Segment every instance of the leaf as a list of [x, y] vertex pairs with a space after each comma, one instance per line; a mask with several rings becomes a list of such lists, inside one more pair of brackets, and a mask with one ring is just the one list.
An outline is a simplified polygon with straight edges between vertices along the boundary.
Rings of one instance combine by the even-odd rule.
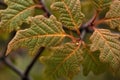
[[118, 0], [116, 0], [111, 4], [110, 9], [107, 13], [105, 17], [106, 17], [105, 22], [110, 25], [111, 28], [113, 29], [118, 28], [119, 32], [120, 30], [120, 1]]
[[105, 8], [109, 7], [112, 1], [113, 0], [92, 0], [92, 1], [98, 9], [105, 9]]
[[10, 43], [9, 43], [7, 51], [7, 54], [11, 52], [11, 51], [20, 47], [27, 47], [29, 49], [29, 53], [34, 54], [35, 54], [37, 50], [41, 47], [49, 47], [59, 45], [61, 41], [65, 38], [66, 35], [62, 28], [62, 24], [58, 22], [54, 16], [51, 16], [50, 19], [48, 19], [41, 15], [34, 17], [30, 17], [28, 20], [30, 25], [31, 23], [31, 27], [27, 29], [23, 30], [19, 30], [16, 35]]
[[58, 11], [60, 15], [60, 21], [64, 24], [62, 25], [66, 25], [64, 26], [68, 28], [68, 29], [77, 30], [80, 26], [82, 23], [84, 16], [82, 12], [81, 11], [81, 5], [79, 0], [59, 0], [59, 1], [52, 4], [51, 7], [52, 9]]
[[101, 54], [100, 52], [100, 60], [103, 62], [109, 63], [111, 67], [114, 71], [117, 71], [120, 67], [120, 46], [119, 35], [118, 34], [114, 34], [109, 31], [110, 30], [104, 29], [95, 29], [95, 32], [93, 34], [90, 38], [91, 42], [92, 40], [91, 51], [93, 51], [100, 50]]
[[100, 74], [106, 71], [107, 67], [107, 65], [106, 64], [101, 62], [99, 59], [99, 54], [100, 52], [99, 51], [91, 52], [92, 51], [88, 50], [89, 48], [85, 49], [84, 50], [84, 54], [83, 55], [84, 59], [82, 63], [83, 67], [83, 73], [86, 77], [90, 72], [91, 71], [96, 75]]
[[42, 58], [41, 56], [41, 61], [46, 65], [45, 74], [46, 72], [46, 77], [50, 80], [57, 80], [57, 78], [62, 78], [60, 77], [71, 80], [71, 78], [75, 75], [80, 71], [80, 67], [82, 59], [83, 59], [82, 56], [82, 50], [80, 46], [81, 45], [77, 45], [73, 43], [67, 43], [67, 44], [57, 47], [53, 48], [54, 51], [52, 55], [48, 57], [47, 58], [43, 56]]
[[1, 17], [0, 28], [1, 29], [7, 32], [7, 31], [10, 32], [14, 30], [18, 30], [19, 29], [21, 24], [25, 21], [25, 19], [29, 17], [29, 16], [33, 16], [34, 14], [34, 9], [36, 6], [40, 6], [37, 4], [35, 4], [33, 0], [5, 0], [5, 2], [8, 6], [8, 8], [4, 10], [1, 10], [0, 12], [1, 16], [0, 14]]

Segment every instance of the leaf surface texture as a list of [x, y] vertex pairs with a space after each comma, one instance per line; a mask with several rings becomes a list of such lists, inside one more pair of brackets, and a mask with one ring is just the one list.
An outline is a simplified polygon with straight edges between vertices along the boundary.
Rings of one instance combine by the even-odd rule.
[[58, 80], [56, 79], [61, 77], [64, 78], [71, 80], [73, 76], [77, 74], [80, 70], [80, 65], [83, 58], [82, 55], [82, 51], [80, 47], [80, 45], [77, 45], [73, 43], [68, 43], [64, 45], [61, 45], [63, 46], [53, 48], [54, 51], [52, 55], [48, 57], [47, 58], [43, 56], [42, 58], [41, 56], [41, 61], [46, 65], [45, 74], [46, 72], [46, 77], [49, 77], [50, 80]]
[[55, 46], [59, 44], [60, 44], [60, 43], [64, 38], [66, 35], [63, 30], [62, 27], [61, 23], [58, 22], [54, 16], [52, 16], [48, 19], [41, 15], [34, 17], [32, 17], [28, 18], [28, 20], [31, 25], [31, 27], [27, 29], [23, 30], [19, 30], [16, 34], [16, 35], [10, 43], [9, 43], [8, 47], [7, 54], [11, 52], [13, 50], [19, 47], [27, 47], [29, 49], [29, 53], [33, 54], [36, 53], [37, 50], [41, 47], [46, 47]]
[[91, 0], [96, 6], [98, 9], [106, 9], [104, 8], [109, 7], [112, 1], [113, 0]]
[[120, 30], [120, 1], [119, 0], [115, 0], [111, 5], [110, 10], [107, 12], [106, 17], [106, 21], [105, 22], [110, 25], [111, 28], [113, 29], [118, 28], [119, 32]]
[[96, 75], [100, 74], [106, 71], [107, 67], [107, 65], [103, 63], [99, 60], [99, 54], [100, 52], [99, 51], [91, 52], [89, 49], [89, 48], [85, 49], [84, 48], [84, 52], [83, 55], [84, 59], [82, 63], [83, 67], [83, 73], [86, 77], [91, 71]]
[[59, 1], [52, 4], [51, 8], [54, 10], [58, 11], [60, 15], [60, 21], [64, 24], [62, 25], [66, 25], [64, 26], [68, 28], [68, 29], [77, 30], [80, 26], [82, 23], [82, 21], [84, 17], [83, 13], [81, 11], [81, 7], [80, 0], [59, 0]]
[[120, 65], [120, 48], [119, 35], [114, 33], [112, 33], [108, 30], [104, 29], [95, 29], [95, 32], [93, 34], [90, 38], [91, 42], [92, 40], [91, 51], [93, 51], [100, 50], [101, 54], [100, 52], [100, 60], [102, 61], [110, 64], [112, 69], [115, 71], [119, 69]]
[[2, 30], [10, 32], [14, 30], [18, 30], [20, 27], [20, 26], [25, 20], [27, 18], [30, 16], [33, 16], [34, 14], [34, 10], [37, 5], [38, 4], [35, 4], [33, 0], [5, 0], [5, 2], [8, 6], [7, 9], [3, 10], [0, 11], [1, 20], [0, 25], [0, 27]]

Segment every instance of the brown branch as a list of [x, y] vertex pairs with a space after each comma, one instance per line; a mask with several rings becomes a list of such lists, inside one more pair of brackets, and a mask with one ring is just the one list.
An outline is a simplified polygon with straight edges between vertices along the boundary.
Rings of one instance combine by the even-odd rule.
[[98, 17], [100, 12], [100, 10], [96, 10], [96, 12], [92, 19], [91, 20], [90, 24], [91, 23], [90, 27], [91, 26], [94, 26], [94, 24]]
[[43, 52], [45, 48], [43, 47], [41, 47], [36, 55], [30, 63], [26, 69], [24, 73], [24, 78], [23, 76], [22, 80], [30, 80], [29, 77], [28, 77], [31, 70], [34, 65], [40, 56], [42, 52]]
[[[40, 49], [36, 55], [30, 63], [26, 69], [24, 73], [16, 67], [15, 67], [14, 63], [13, 65], [12, 63], [8, 58], [8, 56], [5, 56], [5, 55], [7, 48], [7, 44], [6, 47], [3, 49], [5, 49], [2, 53], [3, 56], [0, 58], [0, 62], [4, 63], [4, 64], [17, 74], [21, 77], [22, 80], [30, 80], [29, 75], [30, 72], [32, 68], [36, 62], [38, 58], [39, 58], [41, 54], [44, 50], [44, 47], [40, 48]], [[10, 40], [12, 39], [12, 38], [15, 34], [16, 33], [12, 33]]]
[[45, 16], [48, 17], [51, 15], [50, 11], [47, 9], [43, 1], [44, 0], [40, 0], [40, 5], [42, 5], [41, 9], [46, 13]]
[[15, 36], [16, 32], [17, 31], [13, 31], [12, 33], [11, 31], [10, 38], [9, 37], [8, 41], [6, 41], [6, 44], [3, 51], [1, 52], [2, 56], [0, 59], [0, 61], [6, 65], [8, 66], [6, 67], [8, 67], [12, 70], [18, 75], [21, 77], [25, 76], [23, 75], [21, 69], [20, 71], [17, 67], [16, 68], [14, 64], [11, 64], [13, 63], [9, 60], [8, 56], [5, 56], [7, 48], [7, 46], [9, 42], [10, 40], [11, 42], [11, 39]]
[[[22, 80], [30, 80], [29, 77], [28, 77], [31, 70], [34, 65], [39, 57], [40, 57], [41, 53], [43, 52], [45, 48], [43, 47], [41, 48], [40, 48], [38, 52], [31, 62], [30, 63], [26, 69], [24, 73], [24, 78], [23, 76]], [[40, 0], [40, 3], [41, 7], [40, 8], [47, 14], [44, 16], [49, 17], [51, 14], [45, 6], [45, 5], [42, 0]]]
[[14, 67], [16, 66], [12, 64], [8, 58], [3, 58], [3, 62], [6, 66], [7, 64], [7, 68], [8, 67], [21, 77], [25, 76], [23, 75], [21, 70], [20, 70], [16, 67]]
[[93, 32], [94, 29], [91, 28], [95, 26], [95, 23], [99, 15], [99, 12], [101, 11], [97, 10], [96, 11], [96, 12], [92, 18], [86, 23], [80, 27], [80, 31], [81, 33], [80, 38], [83, 40], [86, 34], [86, 33], [91, 32], [89, 33]]

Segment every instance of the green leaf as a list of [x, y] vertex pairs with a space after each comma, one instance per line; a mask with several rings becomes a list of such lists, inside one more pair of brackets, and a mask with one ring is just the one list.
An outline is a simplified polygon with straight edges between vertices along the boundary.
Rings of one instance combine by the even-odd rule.
[[20, 27], [20, 26], [25, 20], [27, 18], [30, 16], [33, 16], [34, 14], [34, 8], [40, 5], [36, 4], [35, 4], [33, 0], [5, 0], [5, 2], [8, 6], [8, 8], [4, 10], [1, 10], [0, 12], [1, 16], [0, 14], [1, 18], [0, 27], [2, 30], [10, 32], [14, 30], [18, 30]]
[[80, 72], [80, 67], [82, 59], [83, 59], [82, 54], [82, 50], [80, 46], [81, 45], [77, 45], [73, 43], [67, 43], [67, 44], [57, 47], [53, 48], [54, 51], [52, 55], [48, 57], [41, 57], [41, 61], [46, 65], [45, 74], [46, 72], [46, 77], [50, 80], [57, 80], [57, 79], [62, 77], [63, 78], [70, 80], [71, 80], [74, 75], [78, 74], [79, 70]]
[[91, 42], [92, 40], [91, 51], [93, 51], [100, 50], [101, 54], [100, 52], [100, 60], [103, 62], [109, 63], [111, 67], [114, 71], [117, 71], [120, 67], [120, 43], [119, 39], [120, 35], [118, 34], [111, 33], [109, 30], [103, 29], [95, 29], [95, 31], [91, 37], [90, 38]]
[[99, 53], [101, 52], [98, 51], [92, 52], [89, 50], [88, 49], [90, 48], [88, 48], [84, 50], [84, 54], [83, 55], [84, 59], [82, 63], [83, 67], [83, 73], [86, 77], [90, 72], [91, 71], [96, 75], [100, 74], [106, 71], [107, 67], [107, 65], [103, 63], [99, 60]]
[[95, 5], [98, 9], [104, 9], [110, 6], [110, 5], [112, 1], [113, 0], [91, 0]]
[[31, 24], [31, 27], [27, 29], [23, 30], [19, 30], [16, 34], [16, 35], [10, 43], [9, 43], [7, 51], [7, 54], [11, 52], [11, 51], [20, 47], [27, 47], [29, 51], [29, 53], [34, 54], [35, 54], [37, 50], [41, 47], [49, 47], [59, 45], [61, 41], [65, 38], [66, 35], [62, 28], [62, 24], [58, 22], [54, 16], [52, 16], [48, 19], [41, 15], [38, 16], [34, 17], [32, 17], [28, 18], [29, 24]]
[[118, 28], [119, 32], [120, 30], [120, 1], [119, 0], [115, 0], [111, 5], [110, 8], [111, 9], [107, 12], [105, 22], [109, 25], [111, 25], [109, 26], [113, 29]]
[[79, 0], [60, 0], [60, 1], [53, 3], [51, 6], [52, 9], [58, 11], [60, 15], [60, 21], [64, 24], [62, 25], [66, 25], [64, 26], [68, 28], [68, 29], [77, 30], [80, 26], [82, 23], [84, 16], [82, 12], [81, 11], [81, 5]]

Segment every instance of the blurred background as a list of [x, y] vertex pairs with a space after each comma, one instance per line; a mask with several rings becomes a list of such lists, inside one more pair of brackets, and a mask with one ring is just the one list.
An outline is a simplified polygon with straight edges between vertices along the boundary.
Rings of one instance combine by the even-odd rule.
[[[26, 50], [22, 49], [18, 49], [18, 50], [10, 54], [8, 57], [13, 64], [18, 68], [23, 71], [24, 71], [30, 62], [33, 58], [32, 56], [28, 55]], [[77, 74], [74, 79], [75, 80], [120, 80], [120, 71], [115, 75], [109, 72], [110, 71], [97, 75], [95, 75], [91, 72], [86, 76], [83, 75], [82, 70], [81, 71], [78, 76]], [[0, 60], [0, 80], [21, 80], [19, 76], [7, 66], [3, 63], [1, 59]], [[82, 8], [82, 12], [85, 14], [86, 18], [85, 20], [84, 18], [84, 23], [88, 21], [93, 15], [95, 10], [95, 5], [94, 7], [92, 3], [91, 5], [91, 0], [81, 0]], [[44, 70], [44, 65], [41, 64], [39, 60], [38, 60], [34, 67], [32, 69], [30, 73], [30, 75], [32, 79], [33, 80], [48, 80], [42, 77], [44, 76], [42, 74]], [[5, 49], [5, 47], [8, 42], [11, 35], [12, 34], [5, 33], [1, 31], [0, 32], [0, 56], [1, 58], [3, 54], [2, 54]], [[50, 9], [50, 4], [55, 0], [43, 0], [45, 5], [46, 5], [48, 10], [52, 13], [57, 16], [59, 16], [58, 14]], [[7, 7], [6, 3], [5, 5], [3, 1], [4, 0], [0, 0], [0, 9], [3, 10], [1, 9], [6, 9]], [[36, 9], [36, 15], [40, 14], [44, 14], [42, 10]], [[100, 18], [104, 17], [104, 13], [106, 13], [107, 9], [102, 12], [101, 13]], [[46, 51], [42, 54], [45, 55], [49, 54], [49, 51]], [[23, 28], [27, 26], [27, 24], [26, 26], [24, 23]]]

